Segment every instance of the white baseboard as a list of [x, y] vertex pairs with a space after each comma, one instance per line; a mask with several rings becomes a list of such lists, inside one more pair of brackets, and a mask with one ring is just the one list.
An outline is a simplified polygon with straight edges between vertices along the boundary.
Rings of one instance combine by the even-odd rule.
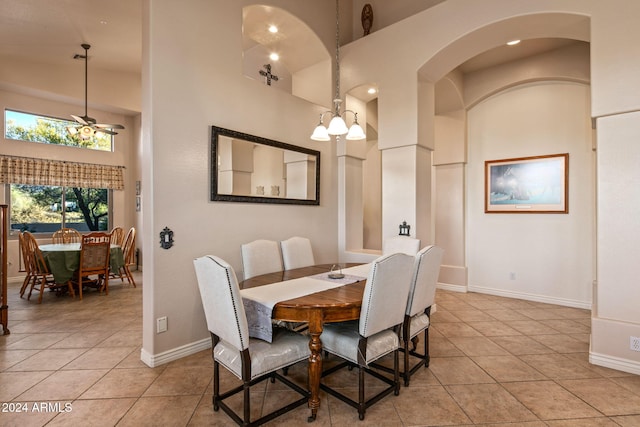
[[149, 353], [143, 348], [141, 351], [141, 360], [150, 367], [156, 367], [170, 362], [196, 353], [211, 347], [211, 338], [205, 338], [205, 339], [181, 346], [155, 355]]
[[589, 362], [595, 365], [606, 367], [612, 369], [630, 373], [633, 374], [640, 375], [640, 363], [636, 361], [633, 361], [612, 356], [596, 353], [590, 351], [589, 356]]
[[437, 284], [437, 288], [440, 289], [456, 292], [459, 292], [464, 293], [468, 292], [467, 286], [450, 284], [438, 282]]
[[591, 310], [592, 306], [592, 302], [574, 300], [549, 296], [534, 294], [519, 292], [508, 291], [501, 289], [473, 286], [468, 286], [468, 291], [512, 298], [558, 305], [569, 307]]

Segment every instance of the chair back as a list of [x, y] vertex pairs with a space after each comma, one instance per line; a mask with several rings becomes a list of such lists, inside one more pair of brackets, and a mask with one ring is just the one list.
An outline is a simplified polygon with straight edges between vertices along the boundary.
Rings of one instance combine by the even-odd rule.
[[207, 255], [194, 260], [194, 264], [203, 307], [209, 331], [239, 351], [247, 349], [249, 345], [249, 334], [248, 325], [236, 276], [232, 267], [225, 261], [215, 256]]
[[135, 265], [135, 251], [136, 231], [133, 226], [127, 233], [124, 242], [121, 246], [122, 246], [123, 255], [124, 259], [124, 264], [130, 266]]
[[409, 236], [392, 236], [384, 240], [383, 247], [382, 255], [388, 255], [394, 253], [404, 253], [411, 256], [415, 256], [420, 248], [420, 239], [413, 238]]
[[81, 243], [82, 236], [77, 230], [70, 228], [62, 228], [54, 232], [52, 236], [52, 243], [56, 244], [59, 243]]
[[281, 246], [284, 269], [287, 270], [315, 265], [315, 262], [310, 240], [307, 238], [295, 236], [280, 242]]
[[118, 245], [122, 247], [124, 243], [124, 237], [125, 237], [123, 228], [119, 227], [114, 227], [111, 231], [111, 243], [114, 244]]
[[19, 261], [19, 272], [27, 272], [27, 275], [31, 274], [31, 261], [29, 260], [30, 254], [28, 244], [25, 240], [24, 232], [20, 232], [18, 235], [19, 245], [19, 254], [21, 258]]
[[100, 232], [94, 232], [82, 236], [80, 259], [80, 278], [87, 274], [92, 274], [103, 273], [108, 275], [109, 266], [110, 244], [111, 234]]
[[248, 279], [252, 277], [264, 274], [281, 271], [283, 270], [282, 258], [280, 250], [280, 246], [277, 241], [263, 240], [255, 240], [255, 241], [241, 245], [241, 254], [244, 273], [244, 279]]
[[30, 232], [26, 231], [22, 233], [23, 238], [23, 242], [26, 248], [25, 263], [29, 262], [29, 267], [27, 267], [27, 271], [31, 271], [33, 273], [31, 274], [46, 275], [50, 274], [47, 264], [34, 236]]
[[402, 253], [395, 253], [389, 255], [385, 255], [373, 261], [365, 287], [364, 292], [359, 323], [359, 332], [361, 336], [368, 337], [386, 329], [399, 325], [403, 322], [412, 275], [413, 257]]
[[431, 245], [424, 248], [419, 251], [415, 258], [412, 278], [407, 305], [406, 314], [411, 317], [422, 312], [434, 303], [437, 282], [444, 250], [439, 247]]

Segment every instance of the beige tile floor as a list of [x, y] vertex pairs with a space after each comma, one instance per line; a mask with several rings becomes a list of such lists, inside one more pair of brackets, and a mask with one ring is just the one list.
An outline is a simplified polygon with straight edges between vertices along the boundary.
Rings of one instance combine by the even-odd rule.
[[[388, 396], [368, 410], [364, 421], [360, 422], [354, 409], [323, 393], [316, 426], [471, 426], [640, 426], [640, 377], [588, 364], [590, 313], [584, 310], [473, 293], [463, 294], [438, 290], [431, 334], [431, 366], [412, 376], [411, 387], [402, 389], [399, 396]], [[212, 364], [209, 350], [151, 369], [140, 361], [142, 301], [142, 277], [137, 273], [138, 289], [112, 281], [110, 296], [87, 293], [82, 302], [47, 292], [41, 305], [18, 297], [19, 283], [11, 283], [9, 290], [10, 335], [0, 337], [0, 426], [167, 426], [234, 425], [222, 411], [214, 413], [212, 409]], [[256, 416], [292, 395], [280, 384], [262, 383], [252, 394], [252, 410]], [[273, 421], [271, 425], [305, 426], [308, 409], [302, 407]], [[355, 373], [346, 370], [326, 379], [328, 384], [354, 393]], [[290, 377], [303, 384], [306, 377], [306, 364], [298, 364], [290, 372]], [[223, 387], [236, 381], [225, 372]]]

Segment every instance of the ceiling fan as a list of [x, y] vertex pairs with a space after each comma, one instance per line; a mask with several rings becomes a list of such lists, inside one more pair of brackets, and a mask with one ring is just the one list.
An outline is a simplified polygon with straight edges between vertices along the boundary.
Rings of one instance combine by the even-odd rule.
[[67, 130], [72, 136], [77, 135], [83, 139], [88, 139], [95, 135], [98, 132], [110, 135], [118, 135], [113, 129], [126, 129], [121, 124], [100, 124], [96, 122], [96, 119], [88, 116], [87, 109], [87, 86], [88, 77], [87, 76], [88, 51], [91, 46], [85, 43], [80, 46], [85, 50], [85, 55], [75, 54], [74, 59], [84, 58], [85, 62], [85, 107], [84, 116], [70, 115], [79, 124], [72, 126], [68, 126]]

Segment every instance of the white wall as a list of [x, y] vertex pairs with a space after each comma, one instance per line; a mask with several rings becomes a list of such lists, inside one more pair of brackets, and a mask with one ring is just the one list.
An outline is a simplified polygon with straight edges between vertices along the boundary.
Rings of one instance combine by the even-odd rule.
[[[589, 108], [589, 87], [581, 84], [556, 82], [547, 82], [519, 86], [502, 92], [480, 103], [468, 112], [467, 216], [468, 226], [466, 247], [470, 290], [556, 303], [585, 308], [591, 308], [592, 267], [594, 247], [593, 225], [595, 212]], [[553, 154], [569, 153], [569, 214], [484, 214], [484, 161]]]

